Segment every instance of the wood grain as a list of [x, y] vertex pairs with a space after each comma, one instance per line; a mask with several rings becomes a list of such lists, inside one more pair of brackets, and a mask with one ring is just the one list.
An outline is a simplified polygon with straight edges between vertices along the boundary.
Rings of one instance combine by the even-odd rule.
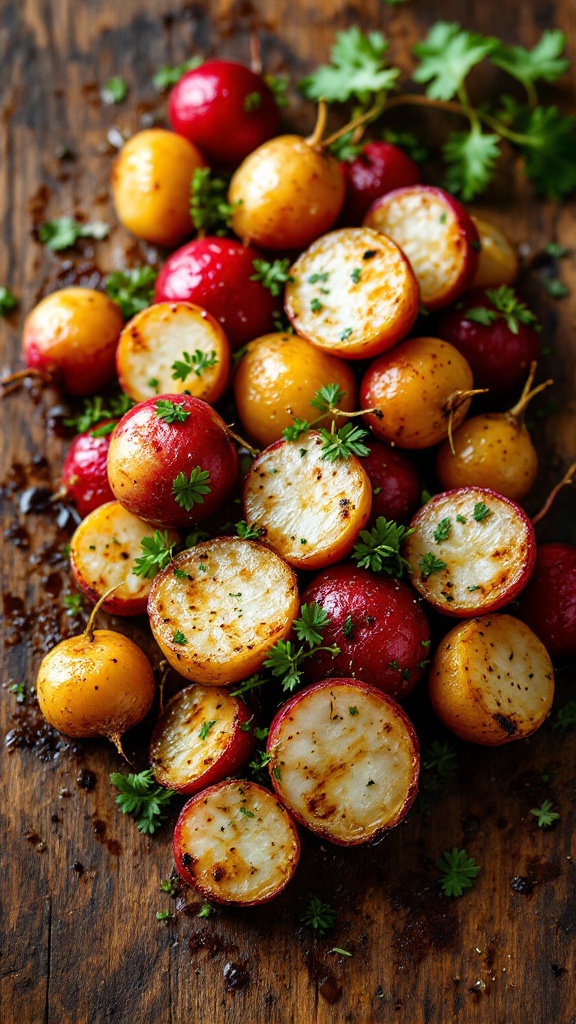
[[[116, 810], [108, 773], [123, 768], [114, 750], [103, 743], [57, 741], [36, 719], [31, 691], [42, 650], [79, 627], [62, 615], [61, 598], [70, 588], [60, 550], [71, 532], [50, 511], [25, 513], [30, 487], [55, 487], [66, 444], [49, 429], [49, 412], [60, 396], [29, 391], [1, 403], [4, 626], [4, 668], [1, 706], [3, 799], [0, 803], [0, 826], [3, 837], [0, 1020], [25, 1024], [185, 1024], [301, 1024], [397, 1022], [409, 1024], [575, 1024], [576, 925], [574, 823], [576, 735], [561, 738], [548, 726], [529, 741], [491, 752], [457, 743], [459, 775], [378, 847], [346, 851], [304, 836], [301, 866], [295, 880], [277, 902], [249, 912], [224, 911], [211, 921], [197, 920], [198, 898], [183, 892], [173, 902], [158, 889], [172, 869], [170, 826], [149, 840]], [[382, 1], [296, 0], [179, 3], [166, 0], [4, 0], [1, 11], [0, 283], [9, 285], [21, 300], [21, 311], [0, 324], [3, 369], [18, 365], [23, 316], [43, 294], [73, 279], [98, 285], [101, 273], [136, 259], [146, 250], [117, 227], [95, 253], [86, 242], [81, 253], [51, 255], [36, 242], [32, 229], [47, 218], [70, 212], [114, 222], [107, 191], [113, 148], [105, 139], [113, 127], [127, 135], [162, 116], [164, 103], [150, 84], [154, 70], [198, 51], [249, 60], [249, 29], [258, 26], [266, 68], [299, 74], [327, 56], [335, 29], [357, 23], [364, 29], [380, 28], [391, 38], [391, 58], [409, 71], [411, 46], [439, 16], [529, 46], [546, 26], [566, 30], [576, 67], [575, 10], [570, 0], [533, 0], [520, 6], [488, 0], [472, 9], [461, 0], [386, 6]], [[542, 318], [556, 381], [557, 411], [539, 431], [545, 483], [556, 480], [576, 451], [575, 268], [573, 256], [559, 267], [572, 295], [558, 303], [547, 297], [529, 260], [551, 238], [573, 248], [576, 224], [575, 207], [535, 202], [518, 169], [508, 162], [488, 200], [477, 205], [524, 247], [523, 291]], [[459, 901], [441, 897], [433, 858], [452, 846], [465, 847], [483, 868], [475, 888]], [[325, 940], [312, 941], [299, 919], [312, 893], [332, 902], [339, 924]], [[567, 490], [541, 528], [541, 537], [569, 540], [576, 521], [574, 495]], [[113, 73], [127, 77], [131, 94], [120, 107], [104, 107], [98, 89]], [[561, 819], [551, 831], [539, 831], [529, 810], [546, 798], [553, 800]], [[439, 736], [424, 695], [416, 694], [408, 706], [422, 734]], [[560, 672], [556, 707], [573, 696], [574, 671]], [[290, 118], [305, 131], [314, 119], [310, 106], [292, 107]], [[573, 82], [567, 75], [554, 94], [567, 109], [573, 104]], [[476, 87], [497, 94], [503, 81], [482, 73]], [[9, 689], [13, 682], [25, 682], [29, 697], [21, 709]], [[146, 644], [145, 623], [117, 624]], [[155, 919], [161, 908], [174, 912], [168, 925]], [[329, 951], [335, 944], [353, 953], [349, 959]], [[57, 156], [61, 146], [71, 147], [73, 160]]]

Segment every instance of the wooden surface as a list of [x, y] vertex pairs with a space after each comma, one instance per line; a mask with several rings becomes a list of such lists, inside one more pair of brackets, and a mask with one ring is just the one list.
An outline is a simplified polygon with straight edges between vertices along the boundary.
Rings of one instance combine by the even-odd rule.
[[[428, 1024], [572, 1024], [576, 1023], [575, 732], [563, 739], [547, 725], [532, 739], [494, 752], [457, 743], [460, 774], [378, 847], [345, 851], [305, 837], [297, 878], [279, 900], [257, 911], [227, 911], [208, 921], [196, 919], [199, 902], [191, 893], [172, 901], [158, 889], [172, 869], [170, 823], [153, 840], [140, 836], [131, 820], [118, 814], [107, 775], [123, 767], [110, 744], [91, 742], [69, 743], [42, 729], [31, 695], [21, 707], [8, 687], [22, 681], [30, 693], [43, 649], [78, 627], [62, 614], [61, 597], [71, 589], [60, 549], [71, 532], [49, 511], [34, 511], [41, 493], [28, 488], [55, 486], [66, 444], [50, 431], [50, 409], [58, 400], [56, 393], [25, 392], [2, 403], [3, 601], [4, 687], [0, 692], [2, 747], [1, 835], [5, 841], [1, 871], [0, 1021], [27, 1024], [201, 1024], [320, 1024], [326, 1022]], [[381, 0], [276, 0], [270, 3], [162, 0], [2, 0], [0, 34], [2, 141], [0, 161], [0, 283], [10, 285], [21, 301], [21, 312], [0, 323], [3, 368], [18, 366], [22, 318], [41, 295], [70, 280], [98, 284], [100, 272], [137, 259], [140, 247], [115, 228], [109, 243], [58, 257], [35, 242], [32, 229], [45, 218], [72, 212], [113, 222], [106, 189], [113, 149], [105, 140], [111, 127], [128, 134], [164, 114], [150, 77], [163, 63], [177, 63], [196, 50], [249, 60], [249, 26], [259, 25], [266, 69], [302, 71], [327, 55], [334, 30], [355, 23], [384, 30], [392, 41], [392, 58], [409, 69], [409, 48], [439, 16], [531, 46], [545, 27], [560, 27], [569, 34], [572, 60], [576, 61], [575, 12], [569, 0], [469, 4], [456, 0], [388, 6]], [[555, 480], [575, 455], [575, 375], [576, 271], [573, 256], [560, 264], [572, 296], [555, 303], [528, 268], [522, 286], [543, 320], [555, 376], [557, 411], [540, 428], [545, 480]], [[536, 203], [512, 167], [480, 209], [488, 210], [523, 248], [526, 262], [552, 237], [574, 249], [575, 207]], [[483, 867], [475, 888], [458, 901], [440, 896], [433, 858], [454, 846], [464, 847]], [[299, 920], [312, 893], [334, 904], [339, 924], [325, 940], [313, 942]], [[565, 492], [539, 535], [567, 540], [576, 509], [573, 494]], [[120, 107], [103, 107], [97, 90], [113, 73], [127, 77], [131, 95]], [[539, 830], [529, 808], [552, 798], [561, 818], [551, 831]], [[440, 736], [422, 692], [409, 707], [424, 735]], [[560, 672], [556, 707], [574, 695], [574, 669]], [[554, 93], [568, 109], [573, 99], [569, 75]], [[307, 106], [291, 115], [297, 124], [309, 129], [314, 112]], [[503, 82], [480, 74], [480, 87], [499, 91]], [[168, 925], [155, 919], [162, 908], [174, 912]], [[58, 146], [70, 146], [74, 158], [58, 159]], [[329, 951], [335, 944], [354, 954], [348, 959]], [[145, 644], [144, 626], [134, 628]]]

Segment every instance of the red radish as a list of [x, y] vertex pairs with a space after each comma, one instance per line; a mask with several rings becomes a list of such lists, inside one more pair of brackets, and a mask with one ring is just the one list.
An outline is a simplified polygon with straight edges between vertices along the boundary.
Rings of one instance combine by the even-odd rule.
[[161, 527], [177, 527], [196, 523], [207, 518], [223, 506], [235, 486], [237, 471], [237, 454], [231, 435], [221, 417], [206, 403], [189, 395], [172, 394], [150, 399], [135, 406], [122, 417], [112, 437], [108, 457], [108, 472], [111, 487], [117, 500], [136, 516]]
[[263, 451], [255, 460], [246, 478], [243, 497], [245, 519], [249, 525], [260, 531], [260, 541], [275, 551], [291, 565], [299, 568], [318, 569], [342, 559], [350, 553], [358, 535], [369, 517], [371, 505], [371, 489], [368, 477], [356, 456], [332, 460], [327, 441], [316, 431], [306, 431], [295, 441], [278, 441]]
[[252, 782], [230, 780], [205, 790], [193, 797], [184, 807], [177, 821], [173, 843], [173, 853], [177, 871], [183, 881], [192, 886], [205, 898], [213, 903], [251, 906], [266, 903], [280, 894], [294, 874], [299, 859], [300, 845], [296, 828], [285, 808], [271, 792]]
[[285, 309], [297, 332], [319, 348], [339, 356], [354, 359], [369, 358], [389, 349], [409, 332], [418, 314], [419, 294], [418, 285], [408, 262], [395, 243], [378, 232], [365, 228], [343, 228], [316, 239], [291, 267], [285, 294]]
[[310, 583], [302, 597], [302, 603], [317, 602], [329, 616], [329, 621], [322, 631], [322, 646], [337, 646], [341, 652], [334, 657], [324, 650], [315, 651], [305, 663], [305, 676], [312, 683], [332, 676], [341, 676], [343, 672], [384, 692], [396, 699], [406, 696], [418, 682], [428, 661], [430, 638], [428, 624], [420, 603], [409, 587], [395, 580], [377, 576], [351, 564], [343, 564], [325, 570]]
[[493, 746], [505, 744], [531, 735], [543, 723], [550, 711], [554, 693], [554, 675], [549, 655], [540, 640], [524, 623], [509, 615], [485, 615], [457, 625], [444, 638], [436, 652], [430, 672], [430, 698], [434, 709], [445, 725], [460, 737], [470, 742]]
[[419, 284], [422, 304], [429, 309], [438, 309], [450, 304], [468, 287], [476, 271], [480, 244], [477, 230], [468, 212], [454, 197], [441, 189], [431, 186], [415, 185], [390, 192], [373, 203], [363, 221], [366, 226], [382, 232], [396, 242], [409, 260]]
[[521, 593], [515, 614], [528, 625], [544, 644], [550, 655], [559, 659], [576, 655], [576, 547], [563, 543], [545, 543], [537, 546], [535, 567], [528, 586]]
[[221, 537], [205, 541], [181, 553], [153, 582], [148, 603], [148, 611], [152, 632], [166, 659], [180, 674], [193, 681], [215, 686], [228, 685], [245, 679], [259, 670], [275, 643], [288, 637], [300, 606], [295, 574], [283, 560], [260, 544], [237, 537]]
[[187, 302], [158, 303], [136, 314], [125, 327], [121, 334], [116, 355], [117, 371], [122, 389], [136, 401], [142, 401], [158, 394], [187, 392], [213, 405], [220, 398], [227, 384], [230, 366], [230, 347], [222, 327], [205, 309]]
[[405, 817], [416, 795], [419, 769], [419, 752], [416, 734], [406, 714], [395, 701], [378, 690], [349, 678], [321, 681], [298, 693], [279, 710], [270, 727], [267, 750], [271, 757], [269, 768], [274, 788], [297, 821], [325, 839], [343, 846], [358, 845], [378, 838]]
[[418, 471], [406, 455], [390, 446], [375, 440], [369, 443], [369, 454], [362, 458], [361, 462], [369, 476], [373, 491], [372, 510], [369, 522], [374, 522], [381, 516], [401, 524], [407, 523], [420, 506], [421, 482]]
[[470, 285], [473, 288], [492, 288], [504, 285], [513, 285], [519, 274], [519, 262], [518, 255], [513, 245], [503, 232], [492, 223], [476, 216], [471, 216], [479, 234], [480, 246], [478, 266]]
[[[115, 587], [113, 592], [102, 605], [103, 610], [113, 614], [128, 616], [145, 614], [151, 581], [155, 568], [146, 576], [137, 560], [145, 553], [142, 543], [145, 538], [152, 540], [154, 532], [150, 525], [130, 513], [117, 501], [112, 501], [92, 511], [75, 530], [70, 543], [70, 560], [72, 573], [79, 587], [94, 604]], [[169, 560], [171, 551], [179, 541], [179, 535], [173, 531], [167, 531], [160, 537]]]
[[207, 237], [194, 240], [176, 251], [168, 258], [156, 281], [155, 302], [192, 302], [204, 308], [220, 322], [233, 349], [240, 347], [253, 339], [273, 330], [273, 313], [280, 309], [280, 303], [260, 281], [252, 279], [256, 272], [253, 260], [263, 259], [263, 254], [256, 249], [243, 245], [235, 239]]
[[239, 163], [250, 153], [277, 133], [279, 127], [280, 115], [272, 92], [261, 75], [238, 63], [224, 60], [209, 60], [183, 75], [171, 92], [168, 104], [168, 116], [174, 130], [199, 147], [209, 161], [233, 166]]
[[454, 307], [443, 312], [439, 322], [439, 335], [458, 349], [466, 358], [472, 368], [476, 387], [487, 388], [494, 392], [505, 392], [523, 381], [532, 362], [538, 359], [540, 352], [540, 341], [537, 319], [518, 298], [511, 288], [505, 286], [497, 289], [467, 292]]
[[115, 350], [125, 321], [118, 305], [100, 292], [88, 288], [70, 287], [53, 292], [40, 301], [26, 318], [23, 335], [23, 349], [27, 367], [38, 372], [43, 379], [60, 387], [70, 395], [85, 396], [96, 393], [115, 376]]
[[359, 154], [351, 162], [344, 162], [340, 164], [346, 183], [346, 194], [342, 219], [344, 223], [356, 225], [361, 223], [371, 204], [378, 198], [391, 191], [402, 187], [415, 185], [421, 183], [421, 173], [416, 163], [399, 147], [384, 141], [373, 141], [365, 144]]
[[175, 695], [161, 712], [151, 737], [149, 753], [151, 767], [158, 783], [172, 790], [190, 795], [235, 774], [246, 765], [255, 748], [255, 740], [248, 724], [253, 716], [244, 702], [229, 695], [228, 691], [219, 688], [194, 685], [187, 687]]
[[410, 524], [413, 531], [404, 544], [403, 555], [411, 564], [410, 577], [416, 589], [433, 607], [447, 615], [465, 618], [499, 609], [515, 598], [527, 583], [534, 567], [536, 548], [533, 526], [525, 513], [516, 503], [489, 489], [477, 487], [463, 487], [436, 495], [415, 515]]
[[72, 442], [63, 464], [59, 484], [59, 493], [73, 501], [79, 513], [83, 517], [106, 502], [113, 500], [114, 496], [109, 484], [107, 470], [107, 459], [111, 433], [117, 421], [105, 420], [98, 424], [90, 430], [76, 436]]

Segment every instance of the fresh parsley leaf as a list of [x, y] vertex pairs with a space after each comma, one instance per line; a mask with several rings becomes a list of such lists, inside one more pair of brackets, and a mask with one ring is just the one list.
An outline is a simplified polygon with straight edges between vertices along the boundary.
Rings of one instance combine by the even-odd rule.
[[491, 510], [483, 501], [475, 503], [474, 508], [472, 515], [474, 519], [478, 522], [482, 522], [491, 514]]
[[243, 520], [242, 520], [235, 524], [236, 532], [241, 539], [251, 540], [249, 539], [257, 540], [261, 537], [261, 529], [248, 524]]
[[164, 892], [168, 894], [173, 897], [177, 894], [178, 889], [177, 880], [171, 877], [162, 880], [159, 887], [160, 891]]
[[310, 310], [314, 313], [322, 311], [323, 306], [320, 300], [315, 296], [310, 303]]
[[348, 459], [351, 455], [362, 457], [369, 454], [369, 450], [366, 445], [362, 443], [362, 439], [368, 436], [368, 431], [349, 422], [338, 430], [333, 432], [320, 427], [319, 432], [322, 438], [322, 451], [321, 458], [333, 463], [339, 459]]
[[429, 149], [422, 143], [421, 139], [416, 134], [409, 132], [399, 132], [389, 129], [385, 129], [382, 133], [382, 140], [405, 150], [408, 154], [415, 162], [419, 163], [425, 160], [429, 157]]
[[433, 553], [427, 551], [421, 558], [418, 564], [423, 577], [427, 578], [434, 573], [441, 571], [447, 568], [447, 563], [435, 557]]
[[553, 259], [561, 259], [567, 257], [569, 254], [569, 250], [560, 244], [554, 241], [553, 241], [544, 246], [544, 253]]
[[184, 645], [188, 643], [187, 639], [181, 630], [176, 630], [173, 636], [173, 642], [179, 645]]
[[481, 870], [473, 858], [468, 858], [465, 850], [458, 850], [454, 847], [451, 852], [446, 852], [440, 857], [436, 858], [435, 863], [441, 873], [440, 884], [446, 896], [460, 897], [466, 889], [473, 887], [473, 881]]
[[173, 482], [172, 489], [172, 493], [177, 503], [187, 511], [191, 510], [194, 504], [204, 504], [204, 499], [203, 495], [209, 494], [211, 489], [208, 484], [209, 476], [209, 472], [201, 470], [199, 466], [191, 470], [189, 479], [182, 470], [177, 476]]
[[299, 650], [292, 641], [279, 640], [272, 648], [263, 664], [264, 667], [270, 669], [272, 675], [277, 678], [281, 678], [283, 689], [288, 692], [292, 692], [301, 682], [302, 672], [301, 664], [303, 651]]
[[400, 548], [404, 541], [413, 531], [392, 521], [388, 521], [380, 515], [371, 530], [362, 530], [353, 550], [352, 558], [359, 567], [394, 578], [401, 579], [405, 569], [409, 569], [409, 564], [400, 554]]
[[496, 49], [497, 40], [461, 29], [460, 24], [438, 21], [431, 28], [426, 38], [412, 48], [414, 53], [421, 63], [413, 73], [414, 80], [419, 83], [427, 83], [426, 94], [432, 99], [447, 101], [459, 93], [470, 70]]
[[311, 928], [320, 938], [336, 924], [337, 916], [331, 905], [322, 901], [317, 897], [312, 897], [300, 920], [305, 926]]
[[25, 703], [26, 699], [26, 691], [24, 683], [13, 683], [10, 687], [10, 692], [15, 694], [17, 703]]
[[564, 116], [556, 106], [539, 106], [532, 110], [526, 109], [521, 111], [514, 124], [523, 137], [518, 143], [525, 162], [525, 174], [534, 183], [537, 193], [560, 202], [570, 194], [576, 186], [576, 116]]
[[465, 318], [470, 321], [485, 326], [490, 326], [498, 319], [503, 319], [511, 332], [516, 335], [519, 330], [519, 324], [532, 327], [538, 332], [542, 329], [537, 318], [518, 297], [512, 288], [503, 285], [495, 289], [487, 289], [485, 295], [495, 308], [479, 306], [465, 310]]
[[172, 372], [172, 379], [184, 382], [192, 371], [196, 376], [200, 377], [205, 370], [218, 365], [218, 361], [215, 350], [206, 353], [197, 348], [191, 355], [187, 352], [182, 352], [182, 360], [176, 360], [171, 366]]
[[203, 63], [203, 58], [199, 56], [195, 56], [178, 65], [172, 66], [165, 65], [156, 72], [153, 77], [153, 84], [158, 91], [162, 91], [175, 85], [183, 76], [188, 71], [193, 70], [198, 67]]
[[3, 317], [17, 308], [19, 304], [18, 300], [8, 288], [4, 286], [0, 286], [0, 316]]
[[139, 831], [146, 834], [153, 834], [165, 818], [168, 806], [174, 794], [172, 790], [156, 785], [152, 769], [148, 769], [137, 774], [111, 773], [110, 778], [111, 783], [120, 791], [115, 800], [123, 813], [134, 817]]
[[356, 25], [349, 29], [338, 33], [330, 55], [330, 64], [321, 66], [300, 82], [299, 87], [305, 98], [318, 101], [323, 98], [328, 103], [345, 101], [355, 98], [363, 105], [368, 105], [374, 97], [384, 94], [393, 88], [400, 73], [399, 69], [386, 66], [385, 56], [389, 43], [380, 32], [375, 31], [366, 35]]
[[338, 384], [334, 383], [329, 383], [318, 390], [309, 403], [321, 413], [328, 413], [337, 408], [339, 404], [345, 396], [347, 392], [342, 391]]
[[108, 436], [113, 432], [117, 424], [117, 421], [112, 421], [105, 423], [90, 432], [90, 436], [94, 438], [100, 438]]
[[439, 522], [434, 534], [434, 540], [438, 543], [440, 543], [448, 538], [451, 528], [451, 522], [449, 518], [445, 517]]
[[555, 821], [559, 819], [560, 815], [552, 810], [553, 804], [551, 800], [544, 800], [539, 808], [531, 808], [530, 813], [538, 818], [538, 828], [548, 828]]
[[451, 192], [461, 196], [466, 203], [485, 191], [494, 177], [496, 161], [500, 155], [500, 139], [498, 135], [485, 133], [479, 124], [475, 123], [469, 131], [451, 133], [442, 149], [443, 156], [448, 166], [445, 177], [445, 186]]
[[290, 258], [280, 259], [275, 259], [272, 263], [256, 257], [253, 261], [253, 267], [255, 272], [249, 280], [261, 282], [264, 287], [269, 291], [273, 297], [279, 296], [282, 292], [285, 284], [293, 282], [294, 278], [290, 275], [289, 270], [291, 263]]
[[529, 86], [539, 80], [552, 83], [569, 68], [569, 60], [562, 56], [567, 42], [565, 34], [558, 30], [545, 30], [537, 44], [530, 50], [520, 46], [509, 46], [499, 43], [491, 55], [492, 62], [522, 83], [528, 90], [529, 96], [533, 97]]
[[298, 440], [302, 433], [306, 432], [310, 428], [310, 424], [308, 421], [295, 417], [292, 426], [285, 428], [282, 432], [282, 436], [285, 440], [292, 441]]
[[253, 818], [256, 816], [254, 812], [250, 811], [249, 809], [244, 806], [240, 806], [239, 808], [239, 812], [248, 818]]
[[466, 310], [465, 317], [468, 321], [484, 326], [490, 326], [495, 323], [498, 318], [498, 311], [486, 307], [473, 307], [470, 309]]
[[228, 180], [223, 177], [213, 177], [210, 168], [196, 168], [192, 179], [190, 212], [192, 221], [196, 230], [218, 236], [224, 236], [230, 231], [232, 218], [236, 204], [232, 205], [227, 201], [228, 187]]
[[208, 721], [204, 721], [199, 731], [199, 736], [202, 741], [205, 741], [210, 731], [213, 727], [216, 724], [217, 720], [212, 720]]
[[105, 84], [101, 90], [101, 97], [104, 103], [108, 105], [114, 105], [119, 103], [126, 98], [128, 91], [128, 86], [125, 80], [119, 76], [112, 76]]
[[557, 278], [551, 278], [541, 277], [541, 284], [549, 295], [554, 298], [565, 298], [570, 292], [569, 288], [560, 280]]
[[190, 414], [181, 403], [177, 403], [167, 399], [158, 399], [155, 404], [156, 415], [168, 424], [183, 423], [187, 419]]
[[72, 217], [68, 216], [63, 216], [43, 223], [39, 229], [38, 238], [47, 248], [53, 251], [60, 251], [74, 246], [80, 238], [89, 238], [99, 240], [106, 238], [109, 233], [108, 225], [99, 221], [82, 224]]
[[269, 774], [267, 767], [272, 759], [273, 755], [263, 750], [257, 750], [253, 760], [248, 764], [248, 768], [253, 779], [258, 782], [263, 783], [269, 782]]
[[205, 919], [210, 917], [217, 912], [217, 908], [208, 902], [204, 902], [201, 907], [200, 911], [196, 915], [197, 918]]
[[347, 162], [351, 162], [362, 152], [363, 146], [362, 141], [354, 142], [354, 132], [350, 131], [341, 136], [333, 141], [328, 147], [331, 154], [340, 161]]
[[280, 108], [284, 108], [288, 106], [287, 90], [289, 82], [288, 78], [285, 76], [266, 74], [264, 80], [272, 92], [276, 105]]
[[78, 592], [62, 596], [62, 604], [66, 611], [66, 615], [69, 617], [77, 617], [80, 613], [83, 603], [83, 595]]
[[104, 283], [108, 296], [119, 305], [125, 319], [129, 319], [151, 305], [154, 297], [154, 287], [158, 272], [148, 265], [143, 265], [122, 271], [115, 271], [106, 277]]
[[170, 911], [166, 910], [161, 911], [156, 911], [156, 917], [157, 921], [168, 921], [171, 917]]
[[299, 640], [307, 643], [311, 647], [319, 645], [322, 641], [322, 631], [330, 621], [328, 614], [317, 602], [307, 603], [302, 605], [300, 611], [300, 617], [294, 621], [293, 626], [296, 635]]
[[160, 571], [166, 568], [172, 558], [176, 541], [169, 542], [168, 531], [162, 531], [155, 530], [153, 537], [143, 537], [140, 543], [144, 553], [136, 558], [132, 573], [143, 578], [152, 578]]
[[243, 103], [243, 110], [248, 113], [258, 110], [262, 104], [262, 94], [258, 91], [253, 91], [245, 96]]

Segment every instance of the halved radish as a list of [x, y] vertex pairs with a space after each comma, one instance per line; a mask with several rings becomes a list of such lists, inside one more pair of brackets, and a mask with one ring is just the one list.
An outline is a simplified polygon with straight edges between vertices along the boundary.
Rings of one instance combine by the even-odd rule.
[[430, 309], [438, 309], [454, 301], [461, 292], [470, 285], [476, 271], [480, 245], [478, 232], [470, 215], [452, 195], [437, 187], [420, 185], [396, 189], [373, 202], [364, 220], [365, 225], [383, 233], [393, 240], [403, 251], [410, 263], [419, 284], [422, 304]]
[[190, 680], [214, 686], [231, 684], [245, 679], [259, 670], [276, 641], [286, 638], [299, 611], [299, 598], [295, 574], [283, 560], [260, 544], [235, 537], [221, 537], [205, 541], [181, 553], [153, 582], [148, 603], [148, 612], [154, 636], [169, 663], [182, 675]]
[[416, 795], [419, 769], [419, 750], [416, 734], [406, 714], [394, 700], [376, 689], [346, 678], [321, 681], [301, 691], [279, 710], [270, 727], [267, 749], [272, 756], [269, 767], [274, 788], [297, 821], [324, 838], [340, 845], [357, 845], [374, 839], [401, 821], [407, 813]]
[[193, 794], [236, 773], [246, 764], [254, 750], [255, 740], [247, 724], [253, 715], [244, 702], [231, 696], [226, 689], [193, 685], [177, 693], [163, 709], [152, 734], [149, 753], [151, 766], [158, 784], [185, 794]]
[[224, 331], [216, 319], [204, 309], [191, 303], [179, 302], [162, 302], [145, 309], [132, 318], [123, 329], [116, 354], [117, 372], [121, 386], [135, 401], [140, 402], [159, 394], [187, 392], [212, 404], [220, 398], [227, 383], [230, 366], [230, 347]]
[[552, 663], [544, 646], [528, 626], [509, 614], [482, 616], [456, 626], [444, 638], [437, 650], [430, 673], [430, 698], [435, 711], [448, 728], [465, 740], [486, 745], [501, 745], [530, 735], [544, 722], [551, 708], [554, 691], [554, 677]]
[[357, 359], [373, 357], [390, 348], [408, 333], [418, 315], [419, 291], [416, 279], [408, 261], [395, 243], [377, 231], [366, 228], [344, 228], [325, 235], [313, 242], [292, 266], [285, 294], [286, 311], [297, 332], [325, 351], [350, 359]]
[[[133, 573], [136, 561], [143, 553], [142, 542], [144, 538], [153, 538], [154, 530], [150, 525], [129, 512], [117, 501], [111, 501], [97, 508], [86, 516], [74, 532], [70, 544], [70, 560], [72, 572], [79, 587], [94, 604], [111, 588], [118, 587], [102, 606], [108, 613], [126, 616], [145, 614], [152, 579]], [[172, 530], [167, 530], [163, 535], [166, 548], [179, 542], [179, 534]]]
[[368, 476], [357, 458], [352, 456], [334, 461], [327, 459], [322, 436], [316, 431], [309, 431], [302, 434], [297, 441], [279, 441], [267, 448], [256, 458], [246, 478], [243, 497], [245, 520], [259, 530], [261, 542], [275, 551], [291, 565], [303, 568], [318, 569], [338, 561], [350, 553], [360, 531], [368, 520], [371, 507], [371, 487]]
[[489, 489], [477, 487], [463, 487], [435, 495], [413, 518], [410, 525], [413, 531], [406, 541], [403, 552], [411, 566], [410, 575], [413, 585], [431, 605], [445, 614], [458, 617], [469, 617], [500, 608], [515, 598], [527, 583], [534, 566], [536, 551], [534, 530], [525, 512], [513, 501]]
[[474, 289], [479, 288], [483, 289], [497, 287], [501, 285], [513, 285], [518, 277], [519, 269], [519, 262], [518, 255], [513, 245], [503, 232], [491, 222], [472, 215], [473, 221], [479, 234], [480, 246], [478, 264], [473, 278], [469, 286]]
[[232, 780], [211, 787], [192, 798], [184, 807], [177, 821], [173, 843], [174, 859], [179, 876], [210, 901], [220, 904], [255, 905], [268, 902], [283, 890], [293, 876], [299, 859], [300, 845], [296, 828], [285, 808], [271, 792], [252, 782]]

